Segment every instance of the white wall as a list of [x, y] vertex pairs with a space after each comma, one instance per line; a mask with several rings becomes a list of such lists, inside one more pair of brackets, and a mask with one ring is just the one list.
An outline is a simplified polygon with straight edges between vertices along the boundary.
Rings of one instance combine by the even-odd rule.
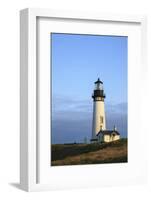
[[110, 135], [104, 135], [104, 141], [106, 142], [110, 142]]
[[107, 142], [115, 141], [115, 140], [119, 140], [120, 138], [120, 136], [119, 135], [115, 135], [114, 138], [114, 140], [113, 140], [113, 137], [109, 135], [104, 135], [104, 141]]
[[[144, 186], [110, 188], [106, 188], [87, 190], [76, 190], [60, 192], [46, 192], [32, 193], [28, 194], [10, 185], [10, 183], [18, 183], [19, 179], [19, 10], [28, 7], [41, 7], [62, 9], [83, 10], [96, 11], [108, 13], [126, 13], [134, 14], [143, 13], [148, 15], [148, 35], [150, 35], [148, 39], [149, 55], [151, 54], [151, 12], [150, 0], [1, 0], [0, 7], [0, 95], [1, 93], [0, 100], [0, 153], [0, 199], [13, 199], [17, 200], [36, 199], [36, 200], [43, 199], [72, 199], [92, 199], [104, 198], [107, 199], [136, 199], [140, 200], [145, 199], [151, 199], [151, 194], [149, 190], [149, 186], [144, 187]], [[146, 89], [144, 92], [144, 106], [143, 110], [145, 119], [146, 127], [145, 131], [149, 133], [148, 137], [149, 137], [148, 141], [151, 141], [151, 137], [149, 125], [150, 111], [149, 102], [151, 102], [150, 93], [149, 95]], [[151, 173], [149, 173], [149, 183], [151, 187]], [[149, 65], [151, 68], [151, 63], [149, 60]], [[151, 69], [148, 74], [151, 75]], [[151, 147], [149, 147], [149, 151], [151, 152]], [[149, 166], [151, 170], [151, 161]], [[151, 80], [149, 83], [151, 88]], [[150, 160], [151, 156], [148, 156]]]
[[[93, 136], [92, 136], [94, 139], [100, 130], [102, 125], [102, 130], [105, 130], [106, 128], [106, 124], [105, 113], [105, 109], [104, 105], [105, 107], [104, 101], [94, 101], [93, 104], [93, 123], [92, 121], [93, 125], [92, 123], [93, 130], [92, 128], [93, 132]], [[103, 123], [101, 123], [100, 117], [103, 117]]]
[[114, 138], [114, 140], [119, 140], [120, 138], [119, 134], [118, 136], [117, 134]]

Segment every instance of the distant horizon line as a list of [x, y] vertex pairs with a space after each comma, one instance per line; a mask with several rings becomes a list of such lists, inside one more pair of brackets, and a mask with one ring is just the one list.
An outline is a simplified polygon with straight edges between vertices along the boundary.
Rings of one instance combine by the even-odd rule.
[[[56, 145], [59, 144], [57, 145], [62, 144], [69, 144], [67, 145], [72, 144], [87, 144], [92, 143], [89, 141], [91, 140], [87, 138], [88, 142], [83, 143], [85, 142], [75, 142], [77, 141], [72, 142], [68, 142], [64, 143], [66, 142], [62, 143], [50, 143], [51, 145], [56, 144]], [[120, 140], [123, 139], [128, 139], [128, 137], [121, 137]], [[83, 139], [84, 141], [84, 138]]]

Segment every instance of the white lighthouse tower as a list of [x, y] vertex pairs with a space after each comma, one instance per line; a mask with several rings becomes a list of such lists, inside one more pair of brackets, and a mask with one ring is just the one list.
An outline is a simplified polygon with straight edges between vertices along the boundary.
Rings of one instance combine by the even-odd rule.
[[92, 140], [94, 140], [98, 137], [95, 136], [101, 131], [99, 130], [106, 130], [106, 126], [105, 111], [105, 107], [104, 102], [105, 96], [103, 87], [103, 83], [98, 77], [98, 79], [95, 83], [95, 88], [93, 92], [92, 99], [93, 97], [93, 115], [92, 132]]

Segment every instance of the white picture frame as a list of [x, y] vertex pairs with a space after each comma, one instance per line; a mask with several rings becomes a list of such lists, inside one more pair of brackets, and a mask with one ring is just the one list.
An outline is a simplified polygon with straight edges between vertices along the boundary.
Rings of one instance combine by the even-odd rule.
[[[141, 87], [143, 88], [145, 84], [146, 58], [147, 49], [146, 32], [146, 16], [130, 16], [94, 13], [63, 11], [57, 11], [46, 9], [25, 9], [20, 11], [20, 182], [21, 188], [27, 191], [33, 191], [57, 189], [85, 187], [93, 187], [111, 185], [123, 185], [141, 183], [146, 182], [147, 175], [146, 170], [146, 158], [144, 140], [140, 138], [138, 133], [138, 144], [134, 144], [135, 150], [131, 153], [134, 154], [138, 150], [141, 143], [144, 147], [141, 153], [143, 157], [143, 161], [136, 170], [136, 174], [132, 175], [129, 171], [134, 169], [136, 167], [133, 162], [130, 168], [126, 167], [121, 167], [122, 164], [112, 165], [112, 168], [116, 171], [121, 170], [115, 181], [114, 176], [104, 178], [97, 180], [97, 175], [100, 169], [99, 166], [95, 166], [95, 172], [93, 178], [91, 175], [94, 166], [86, 167], [88, 166], [81, 166], [82, 171], [88, 173], [88, 179], [83, 180], [82, 174], [80, 171], [80, 166], [73, 168], [68, 167], [64, 168], [60, 167], [53, 171], [54, 176], [48, 172], [50, 166], [46, 166], [48, 156], [46, 150], [42, 146], [49, 146], [44, 143], [49, 140], [48, 134], [50, 135], [49, 129], [46, 130], [48, 136], [41, 135], [40, 131], [39, 125], [44, 117], [45, 116], [45, 124], [40, 125], [40, 127], [48, 127], [50, 118], [48, 111], [49, 110], [50, 96], [50, 85], [48, 84], [50, 81], [50, 67], [45, 70], [45, 67], [41, 68], [39, 62], [39, 57], [41, 52], [38, 48], [46, 48], [47, 53], [48, 47], [40, 45], [39, 47], [39, 36], [36, 35], [39, 28], [38, 22], [38, 18], [45, 19], [48, 21], [52, 19], [64, 21], [65, 20], [70, 21], [71, 25], [75, 20], [81, 23], [91, 22], [91, 26], [100, 26], [100, 22], [116, 25], [127, 26], [125, 30], [121, 30], [121, 34], [122, 36], [127, 29], [127, 34], [132, 34], [134, 39], [135, 30], [128, 31], [128, 27], [139, 26], [138, 41], [134, 42], [139, 45], [139, 48], [133, 46], [133, 50], [135, 50], [136, 54], [133, 55], [133, 51], [129, 55], [129, 57], [132, 61], [130, 65], [133, 63], [133, 56], [137, 57], [137, 53], [140, 55], [139, 60], [140, 67], [131, 69], [131, 74], [136, 76], [133, 81], [137, 83], [141, 74], [142, 78], [142, 83]], [[39, 108], [39, 104], [48, 105], [43, 109], [43, 113]], [[77, 179], [72, 174], [81, 173], [81, 177]], [[108, 170], [110, 166], [103, 165], [101, 169], [104, 170]], [[136, 100], [134, 96], [134, 101], [132, 105], [129, 106], [129, 112], [132, 108]], [[39, 81], [39, 71], [40, 67], [40, 74], [44, 74], [40, 78], [43, 81]], [[42, 92], [45, 86], [45, 91], [43, 94], [39, 93], [39, 87]], [[140, 133], [144, 126], [144, 122], [142, 122], [142, 126], [138, 132]], [[130, 176], [124, 175], [126, 169], [127, 169]], [[114, 36], [117, 34], [116, 29], [112, 31]], [[123, 180], [121, 180], [120, 173], [123, 173]], [[68, 174], [70, 175], [70, 179], [65, 180]], [[44, 27], [51, 27], [55, 26], [51, 24], [49, 26], [45, 25]], [[129, 144], [129, 148], [132, 149], [132, 144]], [[55, 181], [55, 175], [59, 174]], [[132, 114], [131, 120], [133, 120], [133, 112]], [[50, 64], [46, 62], [46, 66]], [[131, 89], [129, 93], [133, 93]], [[130, 120], [128, 124], [132, 124]], [[46, 97], [41, 99], [41, 96]], [[131, 141], [134, 142], [134, 137]], [[65, 31], [62, 26], [62, 30]], [[136, 111], [136, 105], [134, 111]], [[39, 117], [41, 114], [43, 117]], [[134, 85], [135, 90], [136, 85]]]

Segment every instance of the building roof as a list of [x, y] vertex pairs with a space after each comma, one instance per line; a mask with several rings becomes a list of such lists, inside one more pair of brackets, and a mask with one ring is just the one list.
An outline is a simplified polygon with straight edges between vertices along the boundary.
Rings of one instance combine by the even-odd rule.
[[114, 133], [114, 134], [119, 135], [121, 134], [117, 131], [115, 130], [101, 130], [97, 135], [97, 136], [101, 134], [104, 135], [110, 135]]
[[95, 83], [99, 83], [104, 84], [102, 83], [104, 82], [100, 81], [99, 77], [98, 80], [94, 83], [97, 84]]

